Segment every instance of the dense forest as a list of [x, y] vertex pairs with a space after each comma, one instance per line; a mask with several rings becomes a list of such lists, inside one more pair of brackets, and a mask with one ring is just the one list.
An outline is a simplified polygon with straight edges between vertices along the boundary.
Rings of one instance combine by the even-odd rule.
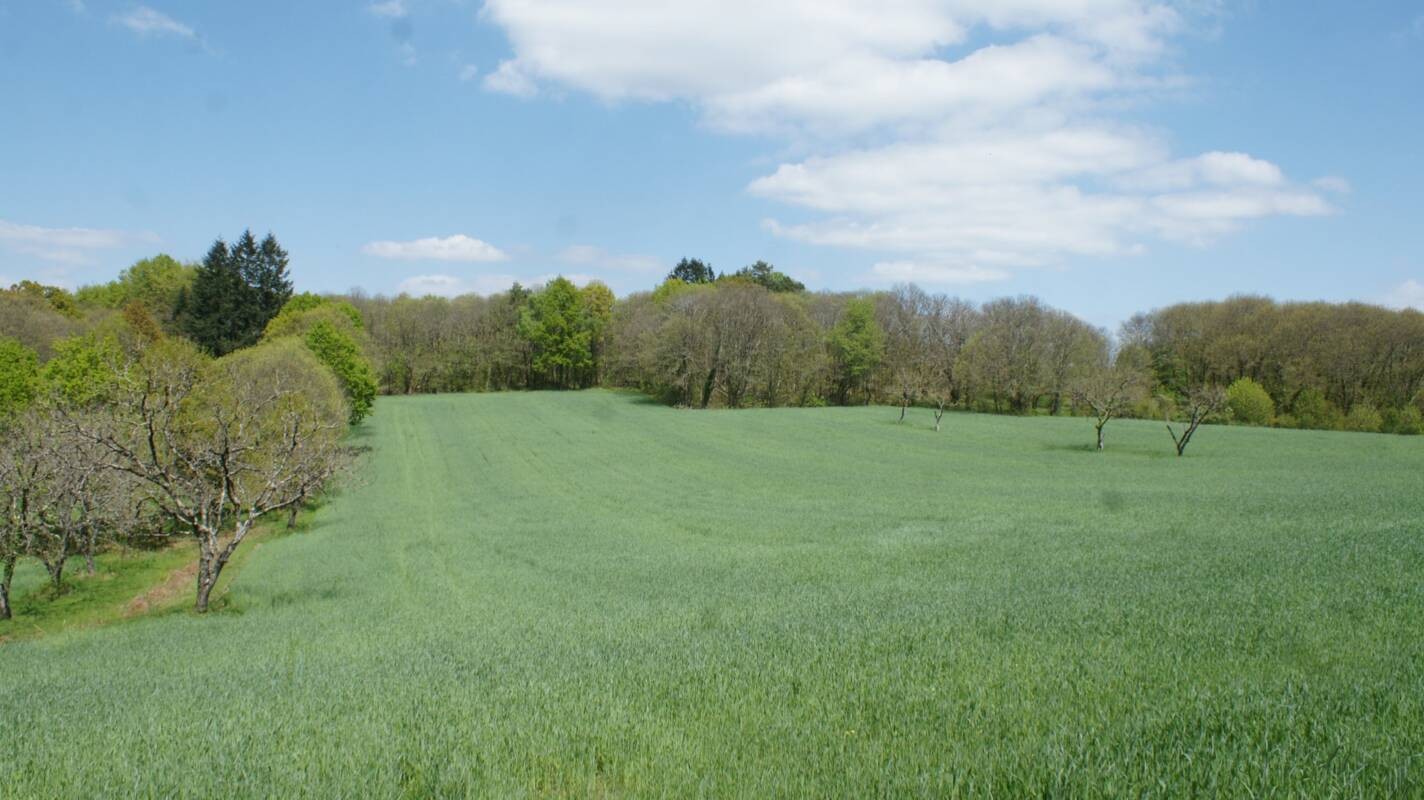
[[[1291, 427], [1418, 433], [1424, 396], [1424, 314], [1357, 303], [1285, 303], [1249, 296], [1171, 306], [1136, 315], [1111, 334], [1032, 297], [1010, 297], [977, 304], [907, 285], [880, 292], [813, 292], [763, 261], [721, 276], [697, 259], [684, 259], [653, 289], [620, 298], [596, 281], [580, 289], [564, 278], [487, 296], [299, 296], [286, 316], [305, 311], [300, 333], [320, 321], [319, 337], [339, 333], [340, 342], [325, 349], [343, 352], [343, 383], [360, 419], [373, 395], [609, 386], [637, 389], [669, 404], [694, 408], [875, 403], [1022, 414], [1101, 414], [1109, 386], [1108, 416], [1189, 417], [1192, 394], [1211, 387], [1224, 393], [1210, 411], [1212, 420]], [[0, 293], [0, 337], [18, 341], [44, 362], [54, 356], [56, 343], [99, 327], [107, 317], [150, 319], [167, 334], [186, 337], [214, 356], [252, 345], [286, 300], [263, 288], [262, 263], [287, 260], [271, 237], [261, 243], [246, 235], [230, 248], [218, 243], [202, 264], [182, 264], [164, 255], [141, 261], [107, 284], [69, 291], [27, 282]]]

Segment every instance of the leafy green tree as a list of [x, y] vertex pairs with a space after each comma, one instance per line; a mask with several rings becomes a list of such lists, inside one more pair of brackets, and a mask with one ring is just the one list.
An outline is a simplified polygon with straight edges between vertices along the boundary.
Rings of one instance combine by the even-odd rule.
[[256, 343], [270, 320], [277, 315], [292, 293], [292, 286], [287, 274], [287, 256], [270, 233], [259, 246], [249, 229], [230, 248], [221, 238], [215, 242], [195, 274], [191, 290], [180, 295], [178, 312], [183, 332], [204, 350], [215, 355], [222, 355]]
[[716, 280], [716, 275], [711, 266], [698, 259], [682, 258], [668, 275], [669, 279], [675, 278], [687, 284], [697, 284], [710, 283]]
[[1271, 423], [1275, 414], [1274, 403], [1267, 391], [1261, 385], [1251, 378], [1240, 378], [1231, 384], [1227, 391], [1227, 404], [1232, 413], [1232, 418], [1247, 424], [1263, 426]]
[[530, 296], [520, 318], [519, 333], [533, 348], [532, 366], [535, 372], [543, 374], [548, 384], [560, 388], [569, 388], [578, 385], [585, 372], [593, 366], [592, 341], [592, 325], [579, 290], [568, 280], [560, 276], [551, 281], [544, 289]]
[[326, 319], [317, 321], [306, 333], [305, 343], [319, 361], [333, 372], [341, 384], [349, 406], [349, 423], [355, 425], [371, 413], [378, 387], [374, 371], [354, 340]]
[[804, 284], [777, 270], [770, 264], [759, 259], [754, 264], [747, 266], [733, 274], [732, 278], [744, 280], [760, 285], [774, 293], [799, 292], [806, 290]]
[[30, 405], [40, 392], [40, 372], [38, 354], [15, 339], [0, 339], [0, 423]]
[[[874, 302], [869, 298], [857, 298], [847, 303], [844, 312], [831, 330], [828, 341], [832, 356], [838, 403], [847, 404], [853, 392], [864, 389], [870, 376], [881, 362], [885, 347], [884, 334], [876, 320]], [[865, 394], [868, 402], [869, 391]]]
[[93, 332], [88, 334], [61, 341], [55, 345], [56, 356], [43, 367], [42, 374], [46, 387], [66, 403], [75, 407], [86, 407], [107, 401], [112, 397], [115, 387], [117, 365], [124, 361], [126, 355], [116, 335]]
[[320, 308], [334, 310], [348, 319], [355, 330], [364, 330], [365, 326], [364, 319], [360, 311], [350, 303], [343, 300], [334, 300], [308, 292], [303, 292], [292, 297], [268, 324], [264, 332], [264, 337], [273, 338], [294, 333], [300, 325], [299, 321], [310, 311]]
[[1343, 420], [1339, 410], [1317, 388], [1307, 388], [1300, 392], [1292, 405], [1292, 412], [1298, 426], [1302, 428], [1331, 430], [1340, 428]]
[[72, 294], [61, 287], [46, 285], [30, 280], [23, 280], [9, 287], [8, 293], [15, 296], [27, 298], [44, 303], [54, 310], [68, 317], [76, 317], [80, 315], [78, 307]]
[[197, 269], [195, 265], [183, 264], [164, 253], [136, 262], [121, 273], [117, 279], [106, 284], [83, 287], [76, 292], [76, 300], [81, 305], [104, 308], [121, 309], [135, 302], [141, 303], [161, 325], [172, 328], [180, 296], [191, 288]]

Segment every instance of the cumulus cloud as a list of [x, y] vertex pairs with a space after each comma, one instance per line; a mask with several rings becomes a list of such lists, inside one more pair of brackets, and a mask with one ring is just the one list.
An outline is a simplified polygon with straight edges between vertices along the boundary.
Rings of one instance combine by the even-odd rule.
[[96, 252], [123, 248], [139, 244], [152, 244], [158, 241], [158, 236], [146, 232], [138, 233], [115, 230], [80, 228], [49, 228], [0, 220], [0, 247], [55, 263], [78, 266], [94, 264]]
[[483, 86], [490, 91], [521, 97], [531, 97], [537, 93], [537, 87], [533, 80], [523, 72], [519, 65], [513, 61], [503, 61], [496, 70], [485, 77], [483, 81]]
[[899, 283], [910, 282], [935, 285], [962, 285], [1000, 281], [1010, 278], [1009, 272], [972, 265], [928, 264], [907, 261], [877, 262], [871, 270], [871, 277], [881, 283]]
[[1424, 312], [1424, 283], [1410, 278], [1394, 288], [1385, 299], [1385, 304], [1390, 307], [1399, 309], [1413, 308]]
[[651, 256], [641, 255], [609, 253], [601, 248], [589, 245], [573, 245], [560, 252], [557, 257], [560, 262], [571, 265], [602, 269], [644, 273], [650, 273], [662, 270], [664, 266], [661, 261]]
[[748, 186], [750, 193], [813, 214], [808, 221], [765, 220], [766, 231], [798, 241], [873, 252], [872, 275], [946, 283], [1003, 278], [1013, 269], [1074, 257], [1140, 254], [1154, 239], [1206, 244], [1264, 216], [1320, 216], [1334, 210], [1321, 192], [1342, 193], [1349, 185], [1335, 175], [1305, 183], [1292, 180], [1279, 165], [1254, 154], [1227, 150], [1174, 155], [1167, 133], [1139, 128], [1116, 118], [1120, 110], [1181, 82], [1170, 61], [1172, 40], [1191, 25], [1180, 5], [1163, 0], [844, 0], [831, 5], [813, 0], [695, 0], [674, 4], [613, 0], [594, 10], [578, 0], [487, 0], [483, 14], [507, 33], [514, 54], [484, 78], [485, 89], [528, 97], [550, 86], [584, 91], [609, 102], [686, 102], [715, 130], [782, 136], [806, 156], [781, 164]]
[[397, 287], [397, 292], [419, 297], [431, 295], [446, 297], [451, 297], [467, 294], [487, 295], [506, 290], [517, 280], [516, 276], [501, 274], [489, 274], [469, 276], [457, 276], [446, 274], [426, 274], [406, 278]]
[[198, 35], [192, 27], [150, 7], [141, 5], [114, 17], [115, 22], [142, 36], [171, 36], [193, 40], [197, 40]]
[[508, 260], [507, 254], [487, 242], [461, 234], [441, 238], [435, 237], [406, 241], [373, 241], [363, 246], [362, 251], [368, 255], [387, 259], [421, 261], [476, 262], [495, 262]]
[[408, 10], [402, 0], [384, 0], [384, 1], [371, 3], [368, 7], [370, 13], [380, 17], [392, 19], [400, 19], [408, 16]]

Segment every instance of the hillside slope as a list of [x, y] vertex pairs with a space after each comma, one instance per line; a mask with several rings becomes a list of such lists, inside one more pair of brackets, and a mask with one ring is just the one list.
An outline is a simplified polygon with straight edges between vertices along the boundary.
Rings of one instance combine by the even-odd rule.
[[1208, 426], [1180, 460], [1159, 423], [1112, 422], [1106, 454], [1091, 452], [1092, 426], [1082, 419], [950, 415], [936, 435], [925, 411], [896, 426], [896, 410], [873, 408], [691, 412], [663, 408], [626, 394], [587, 392], [384, 398], [358, 438], [369, 447], [357, 483], [321, 511], [312, 532], [271, 542], [253, 554], [233, 588], [229, 610], [202, 618], [182, 614], [0, 646], [0, 794], [17, 797], [131, 794], [182, 796], [592, 795], [836, 796], [980, 794], [1406, 794], [1424, 790], [1424, 439]]

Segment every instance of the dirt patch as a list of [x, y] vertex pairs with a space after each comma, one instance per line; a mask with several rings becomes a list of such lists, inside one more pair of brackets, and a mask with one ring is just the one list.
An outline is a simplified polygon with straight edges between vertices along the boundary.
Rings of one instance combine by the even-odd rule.
[[180, 595], [192, 592], [195, 586], [198, 564], [193, 561], [169, 574], [163, 583], [148, 590], [136, 597], [126, 605], [124, 612], [125, 618], [141, 615], [156, 607], [162, 606]]

